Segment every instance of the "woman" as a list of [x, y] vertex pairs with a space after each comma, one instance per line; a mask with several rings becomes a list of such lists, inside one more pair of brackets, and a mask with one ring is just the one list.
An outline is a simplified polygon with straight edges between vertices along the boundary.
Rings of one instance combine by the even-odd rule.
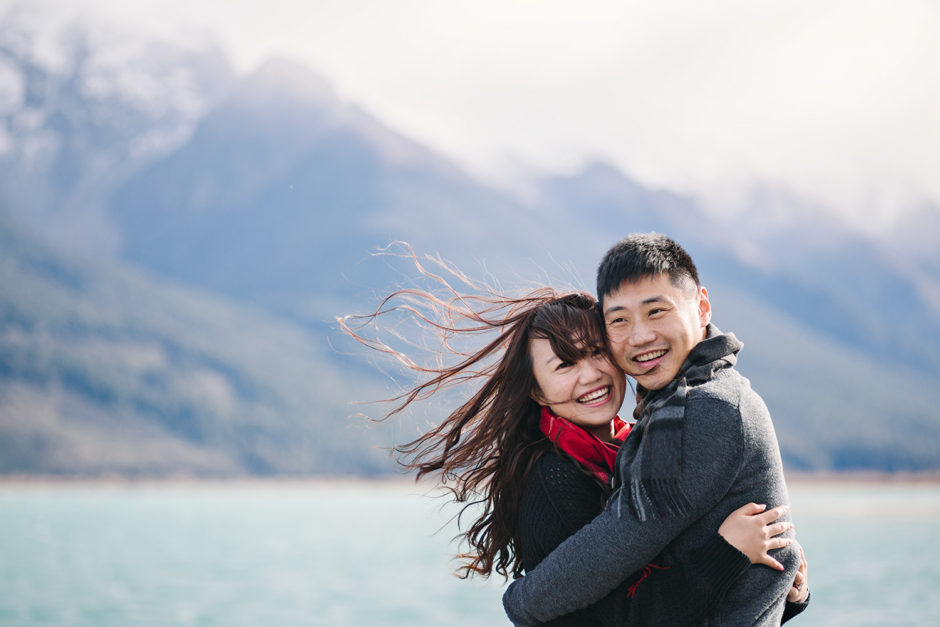
[[[478, 295], [459, 294], [445, 280], [418, 267], [420, 271], [446, 289], [446, 297], [416, 289], [400, 290], [387, 297], [373, 315], [358, 318], [360, 326], [351, 327], [352, 316], [339, 320], [346, 331], [364, 344], [395, 356], [409, 368], [430, 377], [391, 401], [397, 403], [386, 417], [405, 410], [414, 402], [456, 385], [479, 384], [476, 393], [420, 438], [396, 448], [401, 463], [421, 476], [437, 474], [458, 503], [482, 506], [477, 517], [461, 536], [470, 549], [462, 555], [461, 576], [498, 574], [518, 576], [535, 565], [568, 536], [599, 513], [610, 490], [608, 481], [618, 445], [630, 430], [616, 415], [624, 398], [626, 379], [607, 357], [605, 332], [591, 295], [540, 289], [518, 299], [486, 293]], [[673, 563], [650, 564], [603, 600], [551, 624], [685, 624], [702, 618], [751, 562], [783, 569], [766, 551], [787, 545], [790, 540], [774, 537], [790, 528], [790, 523], [774, 523], [783, 510], [748, 504], [730, 515], [709, 544]], [[441, 346], [458, 362], [423, 366], [379, 340], [366, 340], [358, 330], [395, 311], [403, 312], [441, 334]], [[468, 338], [492, 331], [497, 336], [478, 348], [461, 348]], [[790, 603], [787, 619], [806, 605]], [[791, 591], [791, 599], [802, 600], [803, 591]], [[465, 277], [442, 266], [463, 281]]]

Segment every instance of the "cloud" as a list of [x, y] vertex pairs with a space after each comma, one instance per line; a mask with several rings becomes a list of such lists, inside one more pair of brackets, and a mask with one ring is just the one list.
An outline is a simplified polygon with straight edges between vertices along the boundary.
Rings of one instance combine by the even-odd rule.
[[225, 1], [143, 0], [133, 3], [100, 0], [83, 8], [125, 23], [176, 31], [170, 24], [182, 23], [216, 32], [244, 72], [274, 55], [298, 58], [330, 78], [343, 96], [361, 103], [401, 131], [427, 143], [492, 179], [510, 178], [515, 171], [572, 169], [587, 158], [608, 158], [642, 182], [698, 195], [730, 212], [751, 186], [775, 187], [846, 216], [881, 224], [906, 212], [940, 204], [940, 40], [934, 36], [940, 5], [924, 0], [830, 2], [725, 0], [721, 2], [589, 0], [577, 3], [559, 0], [480, 0], [460, 3], [422, 0]]

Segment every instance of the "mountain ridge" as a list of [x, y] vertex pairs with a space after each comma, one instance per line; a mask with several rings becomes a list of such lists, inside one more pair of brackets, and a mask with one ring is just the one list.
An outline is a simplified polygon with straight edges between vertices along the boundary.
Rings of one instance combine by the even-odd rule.
[[[446, 399], [422, 406], [403, 421], [369, 428], [350, 403], [387, 398], [408, 381], [394, 368], [343, 338], [332, 321], [336, 315], [371, 312], [381, 295], [416, 280], [409, 260], [373, 254], [391, 241], [407, 240], [419, 254], [439, 254], [469, 275], [514, 293], [544, 283], [593, 291], [593, 272], [604, 250], [618, 238], [634, 230], [664, 230], [692, 252], [715, 305], [717, 325], [743, 339], [742, 371], [771, 405], [785, 460], [792, 469], [921, 471], [940, 469], [940, 393], [932, 383], [940, 372], [940, 331], [928, 296], [936, 260], [911, 261], [926, 276], [923, 288], [880, 245], [824, 225], [792, 224], [753, 241], [760, 260], [739, 247], [740, 232], [708, 215], [694, 198], [645, 187], [610, 165], [596, 161], [574, 175], [547, 177], [530, 200], [522, 201], [472, 178], [452, 161], [396, 132], [362, 108], [339, 99], [326, 79], [290, 61], [275, 60], [248, 76], [206, 84], [204, 107], [172, 122], [188, 129], [186, 137], [145, 158], [131, 159], [128, 146], [148, 133], [146, 118], [100, 149], [69, 138], [91, 134], [95, 124], [80, 115], [65, 126], [38, 125], [12, 140], [26, 142], [1, 156], [10, 167], [0, 173], [0, 204], [17, 217], [0, 221], [0, 267], [3, 271], [3, 357], [0, 366], [0, 459], [12, 460], [0, 472], [158, 473], [187, 472], [208, 476], [392, 472], [384, 448], [446, 412]], [[113, 254], [88, 255], [87, 246], [72, 250], [45, 229], [62, 232], [90, 217], [115, 231]], [[18, 161], [31, 137], [59, 137], [52, 145], [76, 148], [52, 153], [74, 177], [58, 181], [55, 168]], [[7, 129], [36, 107], [58, 110], [41, 92], [2, 117]], [[136, 104], [107, 100], [117, 119], [133, 118]], [[116, 160], [122, 154], [128, 162], [105, 178], [95, 159]], [[203, 63], [182, 55], [179, 75], [200, 75], [186, 64]], [[107, 245], [94, 227], [87, 239], [94, 247]], [[53, 191], [26, 202], [32, 188]], [[138, 467], [133, 464], [135, 443], [141, 447]], [[77, 91], [65, 100], [89, 97]]]
[[[136, 270], [97, 263], [52, 251], [5, 220], [0, 220], [0, 278], [6, 287], [0, 297], [3, 330], [0, 336], [0, 473], [238, 476], [253, 475], [367, 474], [392, 470], [382, 449], [391, 443], [383, 431], [349, 419], [355, 409], [331, 391], [341, 384], [309, 332], [263, 312], [165, 282]], [[379, 398], [379, 378], [364, 371], [356, 377], [366, 394]]]

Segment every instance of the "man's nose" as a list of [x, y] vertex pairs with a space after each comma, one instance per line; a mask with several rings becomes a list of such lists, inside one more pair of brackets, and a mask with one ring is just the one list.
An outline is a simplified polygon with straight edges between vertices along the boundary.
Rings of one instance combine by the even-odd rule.
[[632, 346], [640, 346], [648, 343], [655, 339], [655, 335], [651, 327], [643, 321], [638, 321], [633, 324], [628, 340]]

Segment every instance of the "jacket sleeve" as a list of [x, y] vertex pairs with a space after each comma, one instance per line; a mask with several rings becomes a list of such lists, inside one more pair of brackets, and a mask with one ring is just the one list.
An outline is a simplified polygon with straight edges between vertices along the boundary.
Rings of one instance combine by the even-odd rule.
[[[665, 570], [650, 570], [648, 578], [637, 572], [601, 600], [584, 609], [562, 616], [546, 623], [553, 626], [599, 624], [649, 625], [654, 624], [687, 624], [699, 621], [722, 598], [729, 587], [750, 565], [748, 558], [717, 534], [702, 547], [684, 556], [678, 563]], [[590, 521], [601, 508], [602, 489], [594, 480], [577, 470], [572, 462], [549, 454], [541, 458], [534, 468], [526, 487], [520, 509], [520, 539], [524, 567], [527, 571], [533, 569], [560, 543]], [[639, 581], [631, 596], [629, 584]]]
[[733, 460], [740, 459], [743, 435], [741, 429], [724, 430], [720, 437], [708, 438], [707, 448], [692, 441], [692, 446], [684, 451], [687, 456], [681, 479], [683, 491], [693, 503], [689, 515], [643, 521], [638, 520], [620, 497], [622, 490], [616, 492], [599, 516], [565, 541], [535, 569], [510, 584], [503, 596], [504, 608], [512, 622], [519, 625], [535, 625], [588, 606], [607, 595], [632, 573], [642, 569], [688, 526], [713, 507], [729, 490], [738, 472], [738, 466]]
[[[648, 571], [649, 577], [636, 585], [624, 625], [630, 626], [657, 625], [686, 625], [699, 623], [719, 603], [733, 583], [750, 567], [750, 561], [747, 556], [728, 543], [723, 537], [716, 533], [713, 537], [701, 547], [688, 553], [671, 566], [663, 570], [653, 569]], [[657, 558], [654, 563], [662, 561]]]

